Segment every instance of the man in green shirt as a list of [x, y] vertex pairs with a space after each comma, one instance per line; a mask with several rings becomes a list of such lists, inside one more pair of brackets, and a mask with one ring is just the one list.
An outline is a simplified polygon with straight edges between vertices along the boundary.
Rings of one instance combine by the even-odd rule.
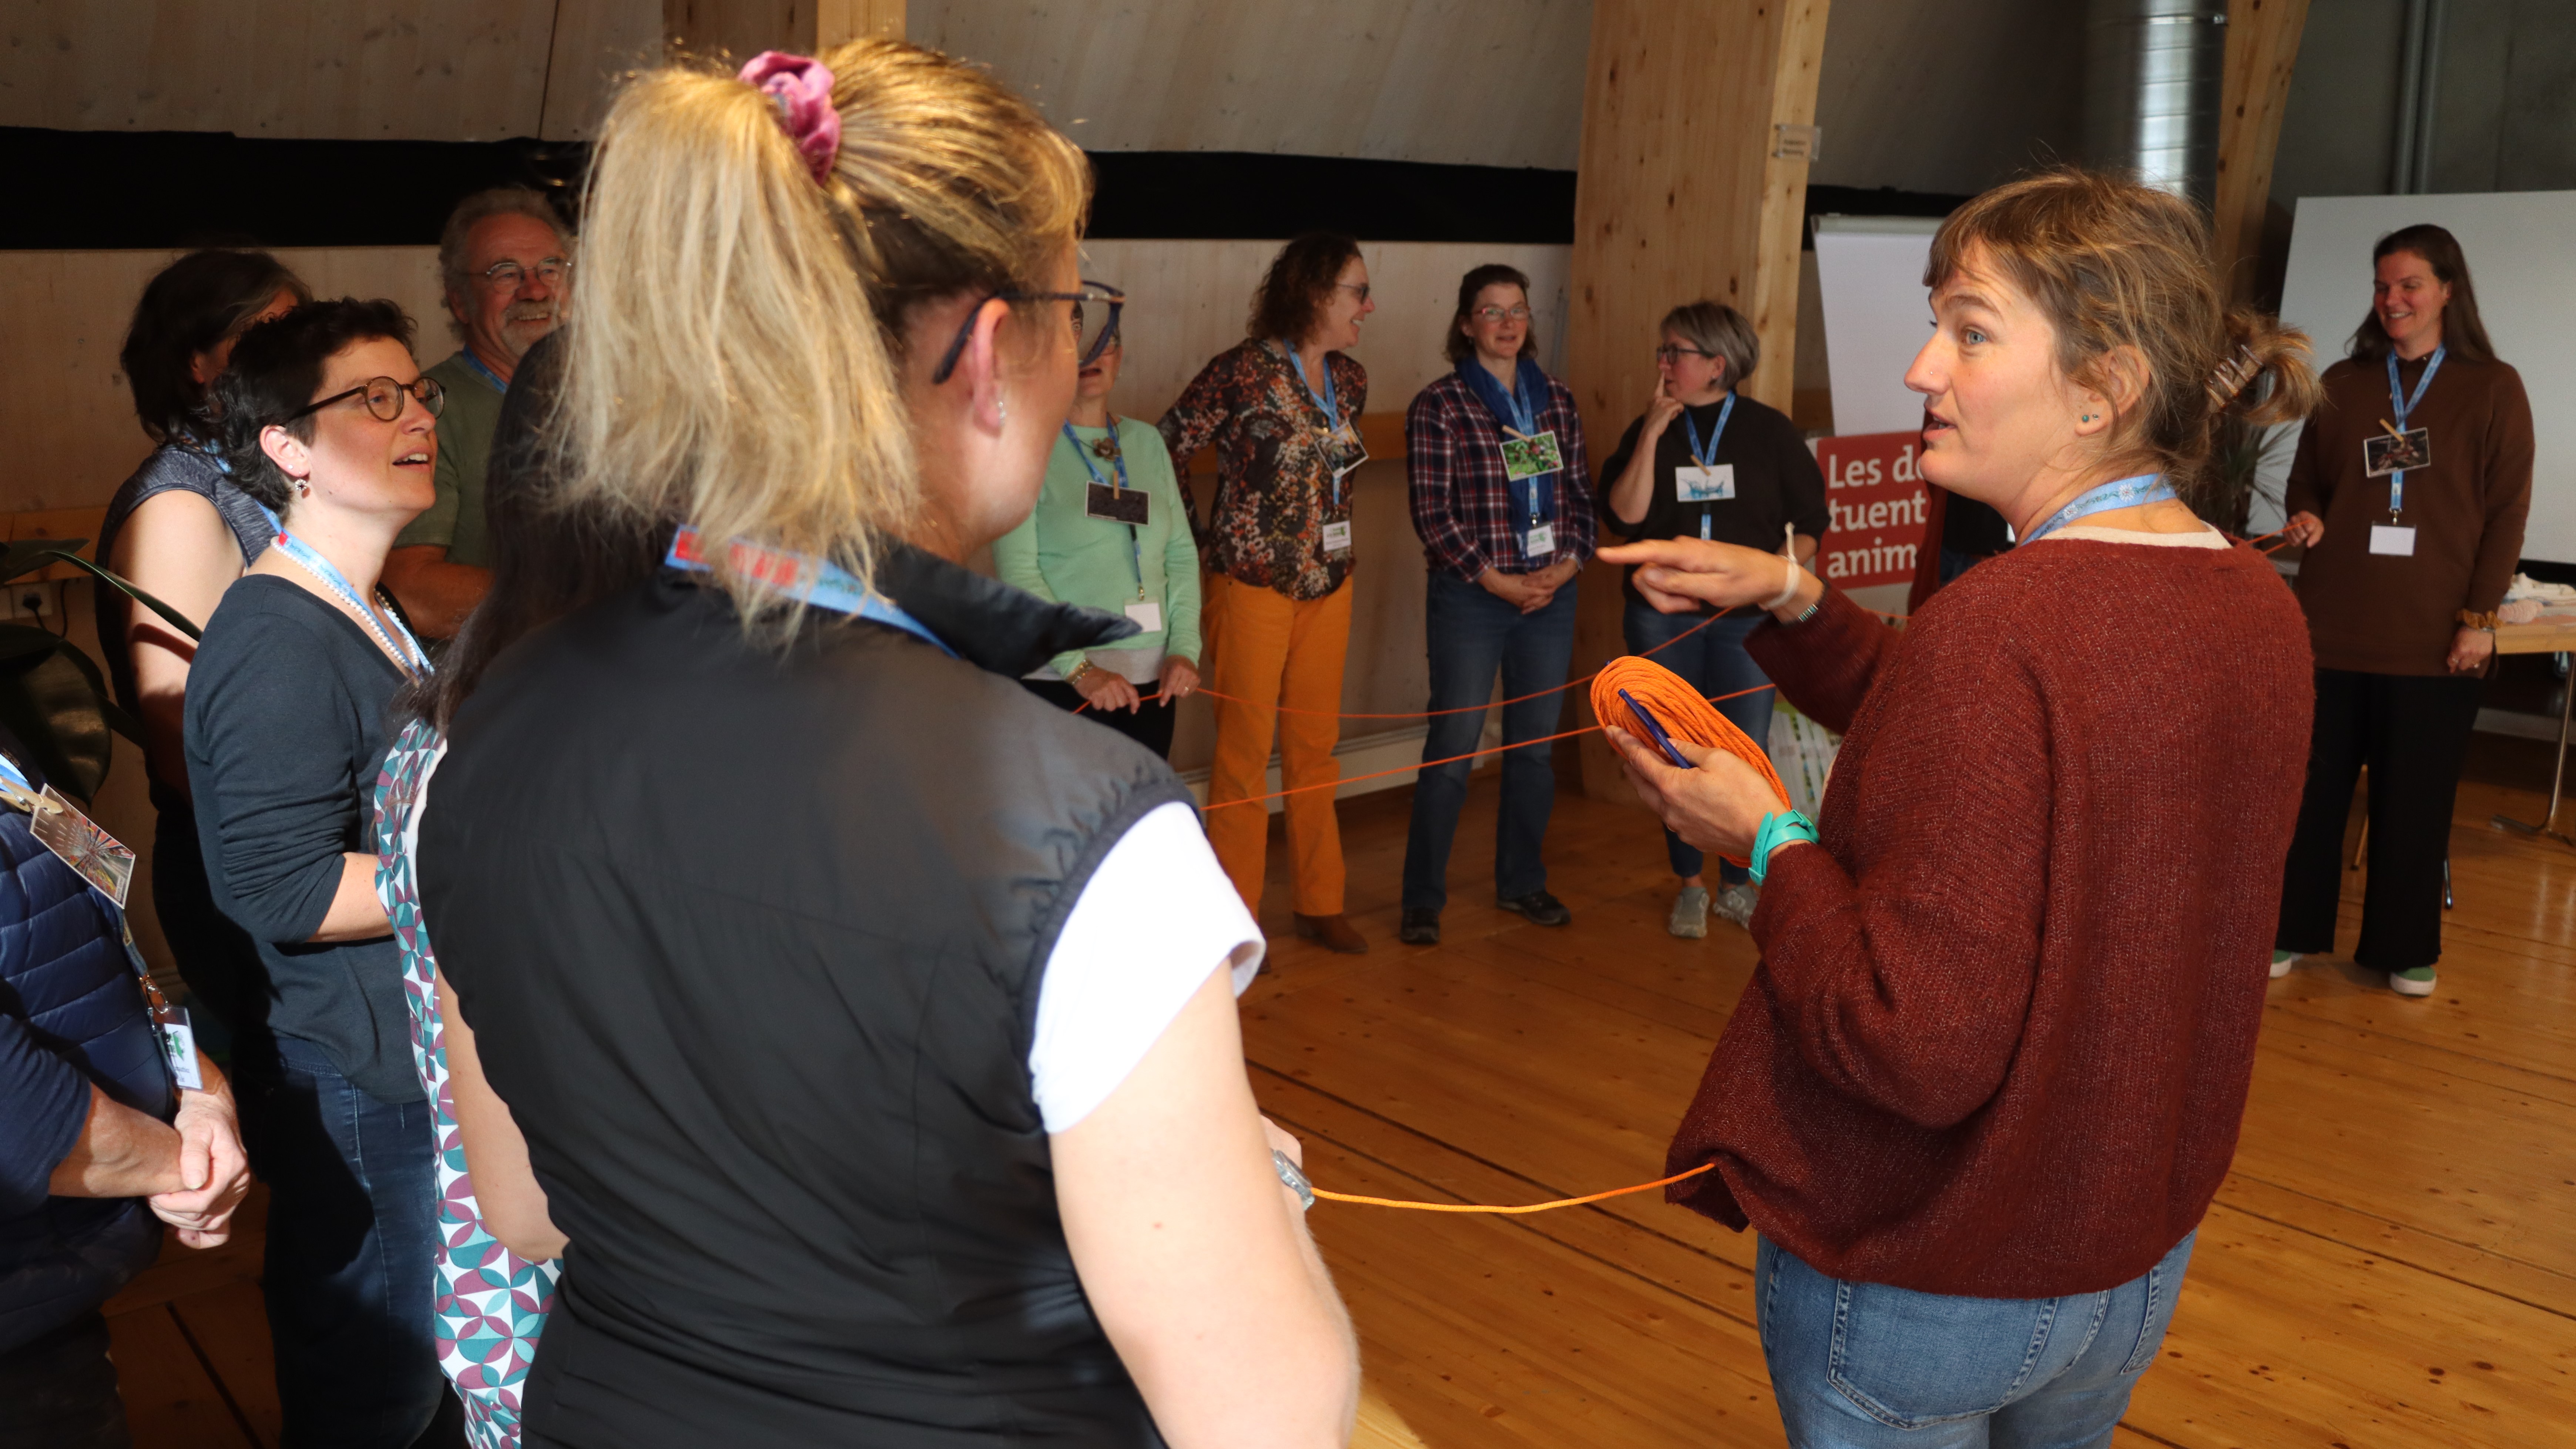
[[569, 294], [572, 242], [544, 194], [529, 188], [495, 188], [467, 196], [452, 213], [442, 233], [439, 260], [451, 323], [462, 344], [456, 354], [425, 370], [446, 388], [446, 405], [439, 418], [434, 503], [399, 535], [384, 567], [383, 580], [423, 636], [449, 638], [490, 585], [491, 546], [484, 505], [486, 466], [505, 391], [520, 360], [560, 319]]

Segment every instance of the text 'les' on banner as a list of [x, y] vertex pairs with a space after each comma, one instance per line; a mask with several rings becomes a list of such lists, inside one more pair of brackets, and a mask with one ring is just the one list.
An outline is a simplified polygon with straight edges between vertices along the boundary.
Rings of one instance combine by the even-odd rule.
[[1919, 471], [1920, 431], [1824, 437], [1816, 441], [1816, 455], [1826, 480], [1830, 522], [1814, 567], [1826, 581], [1845, 589], [1912, 582], [1928, 515], [1928, 495]]

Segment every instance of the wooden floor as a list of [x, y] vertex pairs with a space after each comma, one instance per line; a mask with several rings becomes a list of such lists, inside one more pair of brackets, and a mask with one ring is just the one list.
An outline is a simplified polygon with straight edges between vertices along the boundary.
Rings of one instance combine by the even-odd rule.
[[[2462, 789], [2452, 842], [2457, 894], [2437, 996], [2408, 1002], [2346, 964], [2309, 965], [2274, 986], [2235, 1167], [2204, 1227], [2164, 1357], [2138, 1390], [2119, 1444], [2337, 1449], [2576, 1444], [2576, 850], [2492, 830], [2492, 812], [2537, 813], [2532, 791], [2476, 780]], [[1472, 790], [1440, 948], [1404, 948], [1393, 940], [1408, 791], [1344, 802], [1352, 912], [1376, 945], [1365, 957], [1337, 957], [1283, 937], [1245, 1003], [1247, 1050], [1264, 1107], [1305, 1140], [1308, 1170], [1326, 1188], [1398, 1197], [1516, 1203], [1576, 1194], [1658, 1176], [1667, 1139], [1754, 960], [1749, 938], [1720, 921], [1700, 943], [1671, 939], [1661, 925], [1669, 891], [1658, 834], [1634, 808], [1567, 797], [1550, 832], [1551, 886], [1577, 913], [1570, 929], [1542, 929], [1490, 908], [1491, 777]], [[1532, 1217], [1502, 1220], [1319, 1204], [1312, 1221], [1358, 1325], [1373, 1399], [1360, 1442], [1375, 1447], [1780, 1445], [1749, 1294], [1754, 1242], [1646, 1195]], [[277, 1416], [255, 1286], [257, 1237], [210, 1255], [173, 1250], [110, 1309], [138, 1445], [273, 1445]], [[1285, 886], [1276, 871], [1264, 923], [1287, 929]], [[2348, 876], [2343, 945], [2357, 928], [2359, 875]], [[2532, 750], [2495, 775], [2527, 782]]]

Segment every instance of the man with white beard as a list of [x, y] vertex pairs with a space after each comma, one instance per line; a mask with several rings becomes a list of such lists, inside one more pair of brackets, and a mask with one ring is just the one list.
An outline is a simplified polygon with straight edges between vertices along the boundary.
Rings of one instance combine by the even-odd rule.
[[484, 506], [486, 465], [503, 398], [515, 370], [532, 346], [558, 324], [569, 297], [573, 242], [543, 193], [513, 186], [480, 191], [459, 202], [443, 229], [439, 258], [446, 303], [461, 346], [455, 354], [425, 371], [446, 388], [447, 404], [437, 423], [436, 502], [401, 533], [384, 566], [383, 578], [420, 635], [449, 638], [489, 586], [490, 541]]

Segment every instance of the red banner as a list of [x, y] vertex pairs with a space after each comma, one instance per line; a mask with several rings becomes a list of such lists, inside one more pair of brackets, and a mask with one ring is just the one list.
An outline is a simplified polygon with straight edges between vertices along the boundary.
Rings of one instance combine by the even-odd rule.
[[1821, 577], [1843, 589], [1912, 582], [1927, 520], [1928, 497], [1918, 469], [1919, 432], [1824, 437], [1816, 443], [1816, 456], [1824, 474], [1831, 520], [1814, 565]]

